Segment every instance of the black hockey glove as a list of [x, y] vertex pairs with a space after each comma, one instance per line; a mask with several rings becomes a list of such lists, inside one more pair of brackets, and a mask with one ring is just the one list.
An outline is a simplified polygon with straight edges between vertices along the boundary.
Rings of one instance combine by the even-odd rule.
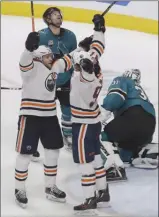
[[95, 14], [97, 15], [94, 15], [92, 22], [94, 23], [94, 30], [97, 31], [102, 31], [104, 33], [106, 29], [105, 28], [105, 20], [103, 16], [99, 14]]
[[82, 48], [87, 52], [90, 50], [90, 46], [92, 42], [93, 39], [93, 35], [89, 37], [87, 37], [81, 41], [79, 42], [78, 46]]
[[28, 51], [32, 52], [37, 49], [38, 49], [39, 45], [39, 39], [40, 41], [39, 34], [38, 32], [32, 32], [30, 33], [29, 34], [25, 43], [25, 46]]

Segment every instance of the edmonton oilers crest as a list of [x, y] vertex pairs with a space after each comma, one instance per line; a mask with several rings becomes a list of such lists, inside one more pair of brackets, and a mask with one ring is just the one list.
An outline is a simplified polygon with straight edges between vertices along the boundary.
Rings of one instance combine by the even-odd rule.
[[46, 79], [45, 81], [45, 85], [46, 89], [50, 92], [54, 92], [53, 91], [56, 83], [57, 75], [55, 72], [50, 74], [49, 75]]

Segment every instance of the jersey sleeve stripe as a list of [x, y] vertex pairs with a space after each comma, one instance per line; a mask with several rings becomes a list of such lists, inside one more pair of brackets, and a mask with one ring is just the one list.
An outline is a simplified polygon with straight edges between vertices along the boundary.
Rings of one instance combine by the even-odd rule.
[[119, 88], [112, 88], [114, 89], [110, 89], [107, 95], [114, 94], [118, 94], [119, 95], [125, 100], [127, 96], [127, 95], [128, 94]]
[[67, 71], [67, 61], [63, 58], [60, 59], [64, 59], [63, 60], [65, 63], [65, 71]]
[[104, 45], [101, 41], [97, 40], [95, 40], [91, 42], [93, 43], [91, 44], [95, 43], [99, 44], [103, 49], [104, 51], [105, 47]]
[[102, 45], [96, 42], [94, 42], [91, 44], [91, 48], [96, 50], [99, 54], [101, 56], [104, 52], [104, 50], [102, 46], [100, 46]]
[[19, 64], [20, 70], [24, 72], [31, 70], [34, 66], [33, 60], [32, 63], [26, 66], [23, 66]]
[[72, 64], [71, 60], [70, 55], [66, 55], [62, 58], [66, 61], [67, 65], [66, 63], [66, 68], [67, 72], [72, 66]]

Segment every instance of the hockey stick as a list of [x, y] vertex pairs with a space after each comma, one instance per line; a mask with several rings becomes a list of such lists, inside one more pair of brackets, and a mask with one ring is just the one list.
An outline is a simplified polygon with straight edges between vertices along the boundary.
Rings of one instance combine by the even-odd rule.
[[21, 90], [23, 88], [10, 87], [1, 87], [1, 89], [6, 90]]
[[32, 31], [35, 32], [35, 26], [34, 13], [34, 5], [32, 0], [31, 3], [31, 12], [32, 26]]
[[112, 6], [118, 2], [119, 1], [115, 1], [111, 3], [108, 7], [108, 8], [100, 15], [105, 16], [112, 7]]

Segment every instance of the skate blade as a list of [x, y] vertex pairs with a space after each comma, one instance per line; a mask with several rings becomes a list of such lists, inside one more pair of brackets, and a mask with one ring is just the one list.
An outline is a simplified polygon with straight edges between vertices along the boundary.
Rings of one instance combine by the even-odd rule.
[[27, 206], [27, 204], [21, 203], [16, 199], [15, 198], [16, 203], [22, 208], [25, 209]]
[[66, 199], [64, 198], [57, 198], [52, 195], [46, 194], [46, 198], [51, 201], [63, 203], [67, 202], [66, 201]]
[[97, 208], [110, 208], [111, 207], [110, 202], [98, 202], [97, 204]]
[[76, 211], [75, 209], [74, 213], [75, 211], [75, 215], [80, 216], [98, 216], [99, 212], [95, 209], [88, 209], [90, 210], [84, 210]]

